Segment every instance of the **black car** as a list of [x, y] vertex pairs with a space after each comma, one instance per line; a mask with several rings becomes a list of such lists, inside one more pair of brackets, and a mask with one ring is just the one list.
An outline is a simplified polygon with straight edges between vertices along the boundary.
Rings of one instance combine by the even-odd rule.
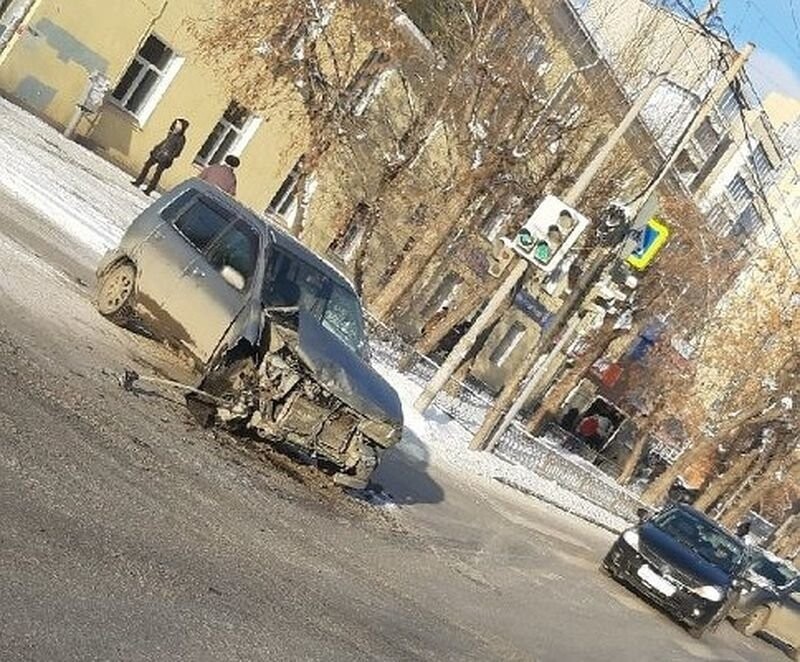
[[661, 607], [679, 621], [686, 625], [693, 636], [699, 637], [707, 630], [716, 627], [725, 617], [738, 596], [740, 581], [738, 577], [748, 560], [746, 548], [742, 542], [700, 512], [687, 505], [673, 505], [649, 519], [644, 512], [640, 513], [642, 520], [638, 526], [627, 530], [620, 536], [602, 562], [602, 569]]

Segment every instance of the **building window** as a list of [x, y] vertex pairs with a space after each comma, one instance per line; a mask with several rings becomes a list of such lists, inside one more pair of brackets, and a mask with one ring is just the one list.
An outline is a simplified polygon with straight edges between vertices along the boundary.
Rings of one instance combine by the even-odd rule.
[[727, 236], [731, 224], [721, 205], [715, 205], [709, 212], [707, 217], [709, 226], [711, 230], [720, 236]]
[[754, 203], [750, 203], [742, 212], [737, 219], [731, 230], [731, 234], [735, 236], [743, 236], [750, 237], [757, 233], [762, 226], [762, 220], [756, 208]]
[[727, 187], [728, 192], [731, 198], [734, 202], [739, 204], [748, 202], [752, 199], [753, 194], [744, 179], [739, 173], [730, 182]]
[[706, 118], [697, 129], [694, 136], [704, 155], [706, 156], [712, 153], [719, 141], [719, 135], [708, 118]]
[[450, 307], [458, 287], [461, 282], [461, 278], [456, 274], [450, 271], [442, 280], [429, 300], [421, 311], [421, 316], [426, 319], [441, 312], [445, 309]]
[[340, 232], [330, 247], [331, 253], [339, 258], [346, 264], [350, 263], [355, 257], [364, 235], [366, 231], [367, 217], [369, 210], [368, 206], [364, 202], [359, 202], [349, 222], [343, 232]]
[[774, 172], [774, 168], [764, 147], [763, 144], [759, 143], [751, 156], [751, 163], [758, 177], [762, 182], [770, 179], [773, 172]]
[[223, 115], [212, 131], [195, 157], [194, 161], [197, 165], [204, 166], [221, 163], [230, 154], [239, 154], [253, 135], [260, 119], [252, 115], [247, 109], [233, 100], [228, 106]]
[[286, 177], [269, 204], [266, 212], [275, 214], [286, 215], [290, 212], [291, 208], [296, 205], [298, 183], [301, 175], [301, 163], [299, 159], [298, 161]]
[[156, 36], [151, 34], [147, 38], [124, 73], [111, 95], [113, 102], [133, 115], [142, 122], [147, 119], [184, 60], [178, 57], [171, 48]]
[[739, 116], [739, 104], [733, 89], [729, 86], [726, 90], [718, 103], [718, 109], [723, 118], [729, 123]]
[[491, 353], [490, 357], [490, 361], [498, 366], [502, 366], [519, 344], [525, 335], [526, 329], [522, 323], [518, 322], [513, 322], [500, 342]]

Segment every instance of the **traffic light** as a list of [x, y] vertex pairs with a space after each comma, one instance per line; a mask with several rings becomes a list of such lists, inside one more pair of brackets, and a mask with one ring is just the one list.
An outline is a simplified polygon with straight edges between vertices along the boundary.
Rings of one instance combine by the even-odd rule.
[[546, 273], [552, 272], [589, 224], [589, 219], [562, 202], [554, 196], [547, 196], [515, 236], [512, 246], [517, 253], [531, 262]]

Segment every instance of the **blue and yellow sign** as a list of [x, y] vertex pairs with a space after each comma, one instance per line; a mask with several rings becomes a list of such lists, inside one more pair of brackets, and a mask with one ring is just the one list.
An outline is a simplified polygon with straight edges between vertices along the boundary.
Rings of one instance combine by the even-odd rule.
[[668, 227], [656, 219], [651, 219], [641, 232], [640, 246], [627, 257], [627, 261], [634, 269], [643, 270], [652, 262], [668, 240], [670, 232]]

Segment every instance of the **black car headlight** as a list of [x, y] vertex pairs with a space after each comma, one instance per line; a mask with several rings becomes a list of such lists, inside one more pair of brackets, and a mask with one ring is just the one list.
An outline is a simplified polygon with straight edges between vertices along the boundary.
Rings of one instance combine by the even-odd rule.
[[700, 587], [690, 588], [688, 590], [698, 596], [706, 600], [713, 602], [720, 602], [725, 599], [727, 591], [722, 587], [711, 585], [705, 585]]
[[626, 544], [638, 552], [639, 550], [639, 545], [640, 537], [638, 531], [635, 529], [629, 529], [624, 531], [621, 538]]

